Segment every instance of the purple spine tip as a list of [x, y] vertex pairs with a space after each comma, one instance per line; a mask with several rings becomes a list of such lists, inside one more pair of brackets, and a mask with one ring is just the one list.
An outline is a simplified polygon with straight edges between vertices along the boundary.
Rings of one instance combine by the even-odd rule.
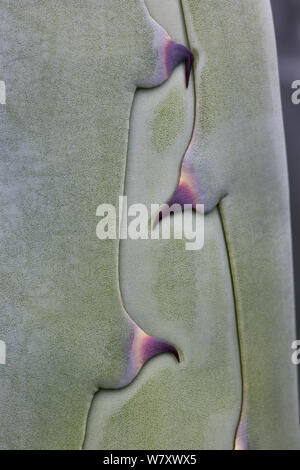
[[179, 63], [185, 62], [185, 73], [186, 87], [188, 87], [189, 83], [190, 76], [194, 60], [194, 56], [192, 52], [188, 48], [181, 44], [175, 42], [171, 40], [168, 44], [166, 52], [166, 59], [168, 74], [169, 75]]
[[157, 225], [165, 216], [170, 214], [171, 212], [174, 213], [184, 209], [184, 205], [191, 204], [193, 209], [196, 209], [197, 202], [193, 193], [190, 187], [185, 184], [179, 183], [175, 191], [175, 192], [171, 198], [162, 209], [156, 217], [153, 224], [154, 229]]
[[192, 68], [194, 61], [194, 56], [191, 51], [187, 50], [188, 52], [188, 56], [186, 60], [185, 61], [185, 65], [186, 75], [185, 73], [186, 79], [186, 87], [187, 89], [189, 85], [189, 81]]
[[144, 348], [144, 361], [145, 361], [156, 355], [163, 353], [170, 353], [174, 355], [178, 363], [180, 363], [180, 358], [178, 352], [175, 347], [168, 343], [162, 340], [152, 337], [148, 337], [148, 341], [145, 341]]

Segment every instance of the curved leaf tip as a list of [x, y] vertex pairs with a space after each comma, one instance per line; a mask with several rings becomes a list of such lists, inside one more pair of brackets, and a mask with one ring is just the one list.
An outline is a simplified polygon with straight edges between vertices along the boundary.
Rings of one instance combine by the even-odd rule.
[[168, 343], [164, 341], [154, 337], [148, 335], [135, 324], [133, 337], [129, 354], [129, 362], [127, 370], [122, 383], [122, 386], [129, 384], [136, 376], [145, 363], [151, 358], [159, 354], [164, 353], [172, 353], [175, 357], [178, 362], [180, 362], [180, 358], [178, 352], [175, 347]]

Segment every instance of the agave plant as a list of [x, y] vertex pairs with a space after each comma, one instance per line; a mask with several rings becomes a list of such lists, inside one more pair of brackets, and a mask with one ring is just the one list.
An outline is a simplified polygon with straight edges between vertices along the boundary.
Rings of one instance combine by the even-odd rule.
[[117, 272], [119, 252], [118, 239], [100, 243], [95, 234], [97, 205], [102, 202], [115, 204], [119, 195], [123, 193], [130, 109], [137, 86], [155, 86], [164, 81], [179, 62], [185, 61], [188, 81], [192, 56], [189, 50], [171, 40], [166, 31], [151, 18], [142, 1], [100, 2], [54, 1], [2, 2], [1, 78], [6, 87], [6, 104], [1, 110], [1, 225], [3, 233], [1, 268], [1, 341], [6, 342], [7, 362], [1, 369], [1, 447], [6, 448], [81, 448], [83, 440], [87, 415], [93, 395], [99, 388], [123, 387], [131, 381], [148, 358], [163, 351], [177, 352], [174, 347], [145, 333], [131, 320], [122, 303]]
[[[205, 243], [202, 252], [187, 252], [180, 241], [146, 243], [137, 247], [136, 242], [121, 242], [121, 284], [125, 302], [139, 323], [154, 334], [163, 333], [180, 351], [181, 362], [179, 366], [166, 357], [161, 357], [148, 364], [136, 380], [128, 388], [117, 392], [101, 392], [96, 396], [91, 410], [85, 446], [91, 448], [209, 449], [222, 448], [250, 449], [299, 448], [299, 422], [296, 371], [290, 360], [292, 342], [295, 336], [288, 188], [275, 44], [271, 11], [268, 1], [220, 1], [189, 0], [158, 2], [148, 0], [147, 5], [151, 14], [179, 41], [189, 46], [195, 55], [194, 88], [187, 97], [180, 85], [179, 70], [162, 88], [136, 94], [131, 123], [126, 191], [133, 200], [168, 202], [177, 205], [205, 203]], [[141, 266], [133, 261], [134, 257], [148, 261]]]
[[[272, 21], [268, 0], [237, 1], [167, 0], [95, 1], [66, 1], [10, 0], [1, 3], [1, 80], [5, 83], [6, 99], [1, 108], [1, 226], [2, 230], [0, 339], [6, 343], [6, 365], [0, 365], [1, 448], [68, 449], [86, 448], [298, 448], [299, 437], [296, 372], [290, 360], [290, 346], [295, 337], [288, 190]], [[98, 240], [95, 234], [97, 206], [102, 202], [116, 205], [121, 194], [127, 194], [130, 202], [173, 202], [205, 205], [205, 246], [200, 252], [185, 251], [183, 240], [141, 241]], [[164, 354], [149, 362], [132, 382], [147, 359], [162, 352], [171, 352], [181, 363]], [[193, 60], [195, 56], [193, 85], [186, 89]], [[185, 78], [180, 67], [174, 68], [185, 61]]]

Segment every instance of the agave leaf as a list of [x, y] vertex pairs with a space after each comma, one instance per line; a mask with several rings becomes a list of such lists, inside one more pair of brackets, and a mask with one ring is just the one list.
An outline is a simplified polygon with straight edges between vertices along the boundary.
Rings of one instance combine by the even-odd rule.
[[151, 18], [142, 1], [48, 1], [26, 0], [1, 2], [1, 78], [6, 84], [6, 105], [1, 107], [1, 228], [3, 232], [1, 259], [1, 307], [0, 338], [7, 346], [7, 362], [0, 369], [0, 413], [1, 419], [0, 448], [18, 449], [81, 448], [87, 415], [93, 395], [100, 388], [118, 388], [130, 382], [148, 357], [165, 350], [177, 354], [174, 348], [167, 343], [147, 335], [131, 320], [124, 308], [120, 293], [118, 273], [119, 241], [115, 240], [99, 241], [96, 236], [96, 208], [101, 203], [116, 205], [123, 192], [130, 111], [136, 86], [155, 86], [165, 80], [179, 62], [185, 61], [188, 79], [192, 56], [188, 50], [172, 41], [165, 31]]
[[[121, 260], [120, 272], [122, 293], [126, 307], [138, 324], [155, 336], [159, 330], [160, 336], [175, 345], [179, 352], [181, 361], [179, 365], [171, 358], [161, 356], [147, 365], [131, 385], [119, 391], [99, 391], [93, 403], [89, 417], [85, 445], [85, 449], [174, 449], [217, 448], [232, 449], [236, 427], [241, 407], [241, 377], [233, 294], [222, 227], [217, 210], [205, 218], [205, 245], [202, 251], [186, 251], [184, 240], [157, 240], [121, 241]], [[188, 91], [182, 88], [182, 70], [178, 69], [164, 85], [154, 90], [138, 91], [135, 98], [130, 127], [129, 148], [125, 190], [129, 205], [138, 201], [147, 205], [165, 201], [176, 184], [181, 160], [191, 136], [194, 119], [194, 95], [192, 86]], [[185, 28], [179, 2], [169, 1], [161, 2], [152, 0], [147, 2], [151, 15], [164, 26], [176, 41], [186, 43]]]
[[[203, 49], [205, 57], [202, 72], [196, 74], [196, 101], [203, 106], [197, 112], [194, 138], [191, 145], [188, 166], [198, 180], [200, 197], [209, 210], [219, 201], [234, 289], [243, 383], [242, 413], [237, 433], [236, 447], [255, 449], [294, 449], [300, 446], [296, 369], [290, 361], [290, 349], [295, 333], [295, 324], [288, 185], [275, 44], [271, 9], [269, 1], [238, 2], [234, 0], [225, 3], [218, 0], [209, 3], [182, 0], [191, 46]], [[191, 163], [197, 160], [196, 153], [200, 156], [198, 165]]]

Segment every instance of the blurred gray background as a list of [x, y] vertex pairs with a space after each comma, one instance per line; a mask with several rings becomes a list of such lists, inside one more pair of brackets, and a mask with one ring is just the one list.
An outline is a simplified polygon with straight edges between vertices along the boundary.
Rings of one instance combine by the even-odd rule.
[[291, 97], [293, 91], [291, 85], [294, 80], [300, 80], [300, 0], [271, 0], [273, 11], [277, 43], [283, 112], [285, 128], [290, 182], [291, 209], [292, 223], [295, 279], [296, 304], [297, 314], [297, 339], [300, 339], [300, 222], [299, 218], [300, 210], [300, 104], [296, 106], [292, 104]]

